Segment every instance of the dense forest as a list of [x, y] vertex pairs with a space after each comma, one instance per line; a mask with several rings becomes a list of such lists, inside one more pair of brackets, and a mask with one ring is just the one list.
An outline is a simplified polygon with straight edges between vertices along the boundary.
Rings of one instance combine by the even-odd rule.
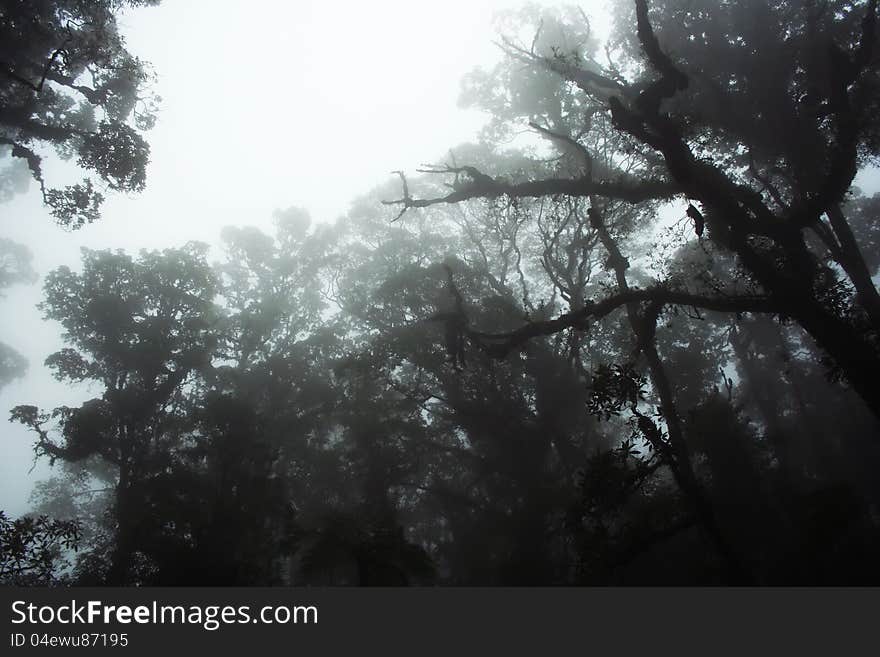
[[[80, 269], [58, 268], [44, 276], [42, 314], [63, 327], [65, 347], [45, 359], [56, 379], [90, 385], [96, 396], [77, 407], [16, 406], [10, 418], [31, 430], [35, 456], [56, 466], [34, 493], [33, 513], [15, 520], [0, 512], [0, 580], [15, 584], [140, 585], [409, 585], [880, 584], [880, 296], [874, 281], [880, 266], [880, 196], [863, 195], [852, 183], [880, 157], [880, 54], [876, 0], [621, 0], [614, 4], [611, 34], [597, 34], [584, 10], [528, 7], [507, 14], [498, 39], [506, 57], [493, 70], [477, 69], [463, 81], [461, 103], [490, 115], [477, 143], [461, 144], [417, 172], [397, 171], [332, 223], [296, 207], [275, 212], [275, 233], [234, 226], [222, 231], [222, 254], [196, 242], [156, 251], [83, 250]], [[0, 2], [0, 193], [11, 196], [28, 176], [39, 185], [48, 213], [68, 228], [99, 220], [103, 194], [144, 189], [155, 108], [149, 66], [127, 52], [115, 18], [123, 0]], [[2, 239], [0, 287], [35, 279], [26, 248]], [[56, 189], [42, 173], [45, 157], [75, 158], [83, 182]], [[26, 363], [11, 347], [0, 345], [0, 386], [21, 374]]]

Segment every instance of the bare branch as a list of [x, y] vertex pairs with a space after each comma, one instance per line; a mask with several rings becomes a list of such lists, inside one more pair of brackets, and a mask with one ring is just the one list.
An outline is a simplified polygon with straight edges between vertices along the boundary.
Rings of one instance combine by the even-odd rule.
[[398, 219], [410, 208], [422, 208], [440, 204], [452, 204], [477, 198], [490, 199], [506, 196], [510, 198], [536, 198], [561, 195], [577, 197], [586, 197], [593, 195], [634, 203], [670, 199], [682, 192], [679, 186], [666, 180], [654, 179], [643, 180], [632, 176], [622, 176], [614, 180], [602, 180], [596, 181], [586, 178], [571, 179], [567, 178], [555, 178], [514, 183], [487, 175], [470, 166], [455, 167], [449, 166], [437, 166], [420, 169], [420, 173], [437, 174], [466, 174], [470, 179], [448, 194], [440, 197], [418, 199], [410, 196], [404, 175], [398, 171], [404, 185], [403, 198], [381, 202], [386, 205], [399, 205], [403, 207], [394, 221]]
[[555, 132], [534, 122], [529, 122], [529, 126], [537, 131], [550, 140], [564, 143], [579, 153], [583, 160], [586, 169], [585, 176], [588, 179], [592, 179], [593, 161], [592, 155], [586, 147], [571, 136]]
[[577, 85], [581, 90], [590, 95], [605, 100], [612, 94], [627, 96], [630, 94], [630, 89], [619, 81], [613, 78], [602, 74], [576, 65], [561, 57], [543, 57], [532, 51], [528, 51], [514, 43], [508, 38], [502, 37], [503, 48], [511, 56], [518, 60], [532, 64], [537, 64], [554, 72]]
[[402, 182], [403, 192], [403, 199], [401, 199], [403, 206], [400, 212], [395, 219], [393, 219], [391, 223], [393, 223], [401, 218], [406, 211], [410, 207], [409, 203], [413, 200], [412, 199], [409, 193], [407, 181], [404, 173], [400, 170], [396, 170], [391, 173], [396, 173], [400, 178]]

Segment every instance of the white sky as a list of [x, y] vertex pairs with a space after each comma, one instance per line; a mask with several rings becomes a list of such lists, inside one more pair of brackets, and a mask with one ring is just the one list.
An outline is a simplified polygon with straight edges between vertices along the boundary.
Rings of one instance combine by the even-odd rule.
[[[391, 169], [408, 169], [444, 156], [449, 148], [474, 137], [484, 118], [456, 107], [461, 77], [477, 65], [489, 65], [498, 58], [491, 18], [495, 10], [524, 4], [513, 0], [467, 0], [339, 2], [300, 0], [166, 0], [164, 5], [129, 12], [121, 22], [131, 52], [152, 63], [160, 78], [156, 90], [163, 98], [158, 125], [147, 135], [152, 151], [146, 191], [140, 195], [108, 197], [101, 222], [71, 234], [56, 227], [34, 189], [0, 208], [0, 235], [25, 243], [34, 253], [34, 266], [41, 275], [62, 264], [77, 268], [80, 247], [137, 249], [176, 246], [190, 239], [216, 241], [222, 227], [233, 223], [270, 227], [272, 210], [297, 205], [308, 208], [314, 221], [330, 221], [345, 211], [350, 201], [387, 179]], [[49, 472], [42, 463], [29, 475], [32, 439], [22, 428], [5, 422], [5, 414], [16, 404], [29, 403], [47, 408], [84, 399], [84, 394], [53, 381], [41, 361], [61, 346], [58, 326], [42, 321], [35, 305], [41, 298], [41, 284], [13, 287], [0, 303], [0, 340], [24, 353], [31, 365], [27, 378], [0, 390], [0, 506], [14, 516], [25, 511], [32, 483]], [[579, 3], [589, 15], [600, 13], [605, 1], [593, 0]], [[47, 162], [47, 179], [60, 170]]]

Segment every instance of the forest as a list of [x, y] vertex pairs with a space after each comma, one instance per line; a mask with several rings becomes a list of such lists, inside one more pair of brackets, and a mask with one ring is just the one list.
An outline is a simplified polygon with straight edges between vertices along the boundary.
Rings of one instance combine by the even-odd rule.
[[[880, 237], [880, 196], [863, 192], [854, 181], [876, 169], [880, 155], [880, 41], [877, 0], [616, 0], [607, 33], [599, 33], [585, 8], [528, 5], [507, 14], [495, 39], [504, 54], [497, 66], [475, 69], [462, 81], [460, 103], [488, 116], [478, 141], [454, 145], [417, 171], [394, 171], [334, 221], [294, 206], [274, 212], [274, 232], [234, 225], [198, 241], [155, 250], [83, 249], [79, 266], [35, 272], [26, 245], [0, 238], [0, 288], [42, 280], [41, 314], [62, 327], [64, 345], [44, 360], [57, 381], [88, 385], [93, 397], [78, 406], [46, 407], [39, 398], [5, 411], [31, 435], [34, 459], [54, 466], [33, 492], [31, 512], [17, 517], [0, 511], [0, 583], [22, 585], [450, 586], [763, 585], [863, 585], [880, 583]], [[149, 65], [129, 52], [116, 24], [118, 12], [153, 0], [1, 0], [0, 10], [0, 180], [3, 200], [36, 184], [45, 207], [47, 232], [104, 223], [104, 197], [148, 188], [149, 136], [159, 106]], [[0, 387], [23, 375], [27, 363], [13, 346], [0, 343]], [[56, 187], [47, 164], [57, 157], [76, 164], [82, 181]]]

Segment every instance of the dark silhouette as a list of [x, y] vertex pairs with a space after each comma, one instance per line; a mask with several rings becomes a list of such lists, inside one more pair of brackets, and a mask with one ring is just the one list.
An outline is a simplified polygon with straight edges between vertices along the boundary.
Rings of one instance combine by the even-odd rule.
[[[464, 101], [493, 114], [480, 143], [459, 146], [449, 163], [424, 167], [418, 180], [399, 173], [335, 222], [312, 226], [303, 210], [278, 211], [274, 236], [252, 229], [226, 229], [222, 261], [209, 265], [204, 244], [132, 255], [86, 250], [81, 274], [60, 267], [46, 278], [43, 313], [63, 326], [67, 346], [46, 360], [60, 380], [91, 381], [100, 394], [76, 408], [15, 407], [11, 416], [35, 432], [35, 455], [64, 463], [63, 474], [39, 487], [34, 508], [44, 519], [12, 529], [19, 556], [38, 543], [40, 580], [84, 584], [388, 585], [877, 584], [880, 580], [880, 425], [880, 315], [877, 201], [852, 189], [853, 177], [880, 155], [877, 2], [636, 2], [619, 3], [614, 33], [601, 54], [584, 15], [525, 9], [517, 15], [535, 36], [528, 45], [503, 37], [508, 59], [491, 72], [475, 71], [465, 83]], [[507, 149], [509, 133], [527, 122], [549, 149]]]
[[58, 222], [73, 229], [98, 219], [104, 196], [90, 178], [61, 189], [46, 187], [39, 146], [50, 145], [64, 158], [76, 154], [79, 167], [95, 173], [109, 190], [142, 191], [145, 185], [149, 148], [140, 133], [154, 126], [156, 101], [146, 90], [152, 75], [145, 63], [127, 52], [116, 24], [116, 14], [123, 6], [156, 5], [159, 0], [98, 0], [87, 2], [60, 0], [33, 3], [14, 0], [0, 2], [0, 143], [11, 156], [25, 162], [33, 179], [38, 183], [45, 203]]

